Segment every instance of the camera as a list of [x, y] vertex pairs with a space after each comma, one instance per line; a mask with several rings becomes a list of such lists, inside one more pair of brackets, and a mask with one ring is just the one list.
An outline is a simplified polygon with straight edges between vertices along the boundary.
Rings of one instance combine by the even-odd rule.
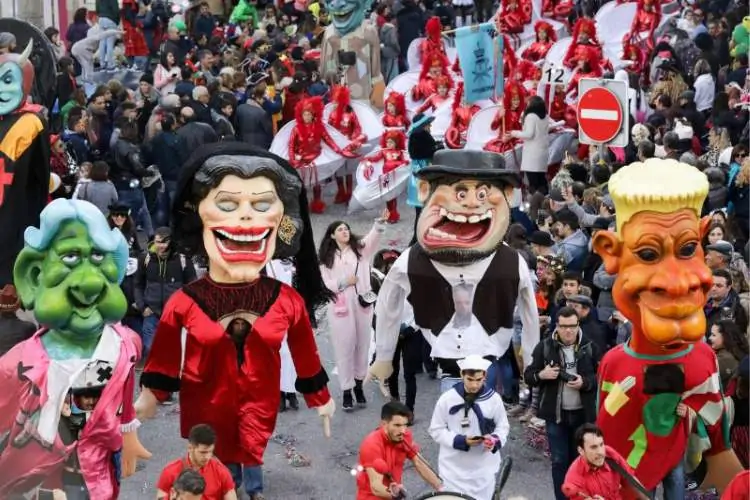
[[354, 51], [350, 51], [338, 50], [338, 61], [339, 65], [351, 67], [356, 65], [356, 54]]
[[576, 375], [574, 375], [564, 371], [560, 371], [559, 373], [559, 377], [562, 381], [567, 382], [571, 382], [575, 380], [576, 380]]

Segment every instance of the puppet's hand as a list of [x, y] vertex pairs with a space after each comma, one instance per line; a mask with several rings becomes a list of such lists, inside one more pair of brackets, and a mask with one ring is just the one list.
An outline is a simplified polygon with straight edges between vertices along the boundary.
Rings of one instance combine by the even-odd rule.
[[393, 366], [391, 362], [379, 361], [375, 361], [370, 367], [364, 382], [367, 383], [375, 379], [377, 379], [379, 383], [381, 393], [386, 397], [390, 397], [390, 392], [385, 388], [385, 383], [393, 372]]
[[67, 500], [67, 496], [65, 492], [64, 491], [59, 489], [52, 490], [52, 494], [53, 500]]
[[141, 459], [146, 460], [151, 458], [151, 453], [143, 447], [138, 438], [136, 430], [123, 434], [122, 465], [122, 475], [124, 479], [135, 473], [137, 459]]
[[139, 420], [144, 420], [152, 418], [155, 416], [158, 402], [157, 398], [151, 390], [144, 387], [134, 405], [136, 411], [136, 415]]
[[370, 97], [371, 103], [375, 108], [382, 109], [383, 107], [384, 97], [385, 85], [384, 81], [380, 81], [373, 84], [372, 92]]
[[330, 421], [333, 416], [335, 412], [335, 404], [332, 397], [326, 404], [317, 408], [318, 415], [322, 418], [324, 434], [327, 438], [331, 438]]

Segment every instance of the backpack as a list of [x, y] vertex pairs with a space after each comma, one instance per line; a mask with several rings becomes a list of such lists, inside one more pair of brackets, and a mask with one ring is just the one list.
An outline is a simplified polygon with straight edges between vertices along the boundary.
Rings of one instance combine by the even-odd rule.
[[[179, 254], [181, 269], [183, 273], [183, 275], [186, 267], [186, 258], [183, 254]], [[144, 273], [150, 261], [150, 257], [151, 253], [147, 252], [144, 258], [143, 265], [144, 271]], [[184, 283], [184, 278], [183, 281]]]

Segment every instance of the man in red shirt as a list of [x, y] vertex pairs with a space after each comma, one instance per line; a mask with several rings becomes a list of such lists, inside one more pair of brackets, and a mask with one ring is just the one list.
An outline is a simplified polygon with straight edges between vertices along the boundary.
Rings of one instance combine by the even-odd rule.
[[193, 469], [200, 473], [205, 481], [205, 490], [202, 497], [203, 500], [237, 500], [234, 481], [228, 468], [213, 456], [216, 437], [215, 431], [209, 426], [204, 424], [200, 424], [193, 427], [190, 431], [188, 438], [187, 456], [175, 460], [166, 465], [161, 474], [157, 483], [157, 500], [172, 498], [170, 494], [177, 479], [184, 469]]
[[568, 499], [611, 500], [627, 500], [648, 498], [634, 491], [625, 476], [614, 469], [624, 470], [635, 479], [633, 470], [617, 451], [604, 444], [602, 431], [594, 424], [586, 423], [576, 430], [575, 439], [579, 455], [568, 469], [562, 488], [563, 492]]
[[393, 499], [404, 493], [402, 482], [403, 467], [406, 458], [412, 461], [418, 474], [438, 492], [443, 488], [441, 480], [418, 453], [419, 447], [414, 443], [412, 434], [407, 428], [412, 415], [408, 407], [399, 401], [392, 401], [382, 406], [380, 426], [366, 437], [360, 445], [359, 460], [360, 465], [357, 475], [357, 500], [372, 500], [380, 498]]

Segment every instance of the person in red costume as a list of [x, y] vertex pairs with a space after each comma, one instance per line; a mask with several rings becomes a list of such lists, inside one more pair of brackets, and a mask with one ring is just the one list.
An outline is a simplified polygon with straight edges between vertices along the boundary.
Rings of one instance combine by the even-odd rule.
[[450, 99], [450, 91], [453, 86], [453, 80], [443, 75], [441, 75], [435, 80], [436, 92], [431, 95], [415, 110], [415, 114], [421, 114], [430, 109], [434, 113], [437, 109], [437, 108]]
[[[369, 156], [364, 158], [366, 166], [364, 173], [365, 179], [370, 180], [374, 173], [374, 169], [372, 162], [383, 161], [382, 173], [385, 175], [404, 165], [408, 165], [410, 162], [406, 157], [405, 151], [406, 147], [406, 137], [403, 131], [391, 129], [386, 131], [381, 138], [380, 145], [381, 149]], [[397, 208], [397, 199], [395, 198], [386, 202], [388, 214], [387, 223], [397, 223], [400, 219], [400, 215]]]
[[497, 153], [504, 153], [511, 150], [517, 145], [519, 141], [509, 136], [509, 132], [515, 130], [522, 131], [522, 121], [527, 93], [521, 82], [510, 80], [506, 83], [503, 99], [503, 105], [499, 108], [498, 113], [491, 123], [491, 130], [498, 132], [498, 136], [485, 144], [484, 150]]
[[529, 95], [536, 95], [537, 85], [542, 75], [541, 67], [537, 66], [532, 62], [525, 59], [520, 59], [517, 64], [514, 72], [513, 79], [523, 82], [523, 84], [529, 94]]
[[406, 111], [405, 98], [403, 94], [396, 92], [391, 92], [386, 99], [384, 103], [385, 111], [382, 120], [383, 127], [394, 128], [403, 128], [404, 130], [408, 129], [411, 124], [411, 122]]
[[599, 57], [599, 50], [595, 47], [591, 46], [579, 45], [576, 51], [574, 60], [576, 63], [575, 69], [566, 91], [573, 99], [577, 99], [578, 89], [578, 85], [581, 78], [597, 78], [602, 77], [603, 73]]
[[[340, 155], [347, 158], [356, 158], [356, 154], [351, 152], [349, 147], [341, 149], [330, 136], [323, 123], [323, 100], [319, 97], [312, 97], [303, 100], [298, 103], [295, 110], [295, 125], [289, 140], [289, 161], [293, 167], [298, 168], [315, 167], [315, 160], [320, 156], [323, 143]], [[322, 199], [321, 186], [315, 182], [313, 189], [314, 198], [311, 204], [311, 212], [316, 213], [323, 213], [326, 207]]]
[[577, 130], [578, 126], [576, 108], [566, 103], [566, 93], [564, 85], [556, 85], [554, 88], [554, 95], [550, 109], [550, 117], [552, 121], [564, 121], [567, 127]]
[[435, 16], [429, 18], [425, 24], [425, 32], [426, 36], [419, 46], [420, 60], [424, 60], [425, 57], [433, 53], [440, 53], [447, 57], [447, 55], [442, 37], [442, 33], [443, 27], [439, 17]]
[[546, 17], [561, 20], [567, 24], [567, 20], [572, 12], [575, 3], [571, 0], [543, 0], [542, 9], [543, 15]]
[[535, 23], [534, 28], [536, 36], [535, 42], [525, 49], [522, 54], [522, 58], [532, 62], [543, 60], [546, 56], [548, 51], [557, 40], [556, 32], [551, 24], [543, 20], [540, 20]]
[[438, 77], [443, 76], [449, 79], [452, 87], [453, 80], [449, 72], [449, 63], [447, 57], [440, 53], [433, 52], [423, 61], [420, 75], [418, 83], [412, 88], [412, 99], [415, 101], [421, 101], [426, 99], [437, 92], [437, 81]]
[[518, 34], [523, 32], [526, 25], [531, 22], [532, 14], [532, 6], [530, 0], [501, 0], [501, 6], [496, 15], [496, 24], [500, 27], [500, 32], [510, 34]]
[[624, 68], [628, 73], [636, 75], [641, 75], [644, 73], [645, 65], [645, 56], [643, 51], [636, 43], [631, 43], [629, 39], [623, 40], [623, 60], [631, 62], [632, 63]]
[[597, 60], [601, 61], [603, 57], [603, 50], [602, 45], [598, 39], [595, 21], [589, 18], [583, 17], [578, 19], [574, 27], [572, 37], [573, 39], [569, 47], [563, 60], [563, 64], [571, 70], [575, 68], [578, 63], [576, 54], [579, 54], [578, 48], [582, 46], [588, 47], [592, 47], [597, 50], [598, 54]]
[[[351, 105], [350, 90], [345, 86], [335, 86], [333, 90], [333, 100], [335, 104], [335, 108], [331, 113], [328, 120], [328, 124], [334, 127], [351, 141], [350, 151], [355, 152], [368, 140], [367, 134], [363, 134], [358, 118]], [[353, 190], [353, 178], [352, 174], [347, 173], [344, 177], [336, 175], [337, 191], [334, 203], [339, 204], [348, 203]]]
[[[181, 182], [173, 204], [174, 245], [186, 255], [205, 255], [209, 262], [207, 275], [175, 292], [168, 301], [161, 316], [151, 350], [141, 378], [142, 391], [136, 403], [139, 418], [153, 417], [158, 402], [154, 391], [180, 392], [180, 430], [185, 439], [193, 426], [200, 423], [210, 425], [216, 432], [215, 456], [231, 469], [235, 481], [254, 499], [262, 489], [263, 454], [275, 426], [280, 400], [280, 348], [285, 337], [297, 372], [296, 390], [302, 393], [308, 406], [316, 408], [323, 421], [325, 434], [330, 436], [330, 419], [336, 408], [327, 388], [328, 377], [321, 363], [310, 320], [316, 309], [332, 298], [321, 277], [309, 218], [305, 191], [298, 171], [280, 157], [237, 141], [202, 145], [183, 166]], [[261, 273], [270, 259], [294, 257], [296, 272], [294, 288]], [[228, 331], [228, 326], [240, 320], [247, 327]]]
[[[681, 483], [684, 461], [689, 472], [702, 458], [706, 466], [706, 477], [701, 489], [713, 486], [721, 491], [742, 468], [729, 443], [729, 430], [732, 413], [732, 400], [723, 396], [716, 356], [705, 341], [706, 319], [703, 308], [713, 283], [712, 271], [706, 266], [701, 241], [707, 233], [710, 218], [700, 220], [700, 214], [710, 186], [704, 174], [690, 165], [670, 159], [650, 159], [623, 167], [611, 176], [607, 186], [616, 210], [616, 232], [598, 231], [592, 240], [594, 250], [602, 258], [606, 272], [616, 277], [612, 290], [615, 306], [633, 327], [630, 339], [607, 352], [600, 363], [597, 378], [599, 389], [597, 422], [607, 439], [608, 444], [624, 457], [646, 490], [655, 490], [660, 482], [665, 481], [665, 498], [683, 498], [684, 491], [672, 491], [671, 482]], [[664, 479], [674, 475], [680, 479], [667, 483]]]
[[504, 79], [509, 79], [514, 74], [516, 66], [518, 62], [518, 58], [513, 47], [510, 37], [507, 35], [503, 35], [503, 67]]
[[481, 108], [475, 104], [466, 103], [464, 100], [464, 83], [459, 81], [453, 100], [451, 121], [445, 135], [445, 141], [447, 146], [452, 149], [459, 149], [463, 148], [466, 142], [466, 136], [469, 124], [472, 118]]
[[643, 40], [649, 50], [653, 48], [654, 44], [654, 35], [656, 30], [659, 26], [661, 19], [661, 3], [657, 0], [638, 0], [636, 14], [632, 22], [630, 31], [625, 36], [624, 41], [633, 38], [637, 40]]

